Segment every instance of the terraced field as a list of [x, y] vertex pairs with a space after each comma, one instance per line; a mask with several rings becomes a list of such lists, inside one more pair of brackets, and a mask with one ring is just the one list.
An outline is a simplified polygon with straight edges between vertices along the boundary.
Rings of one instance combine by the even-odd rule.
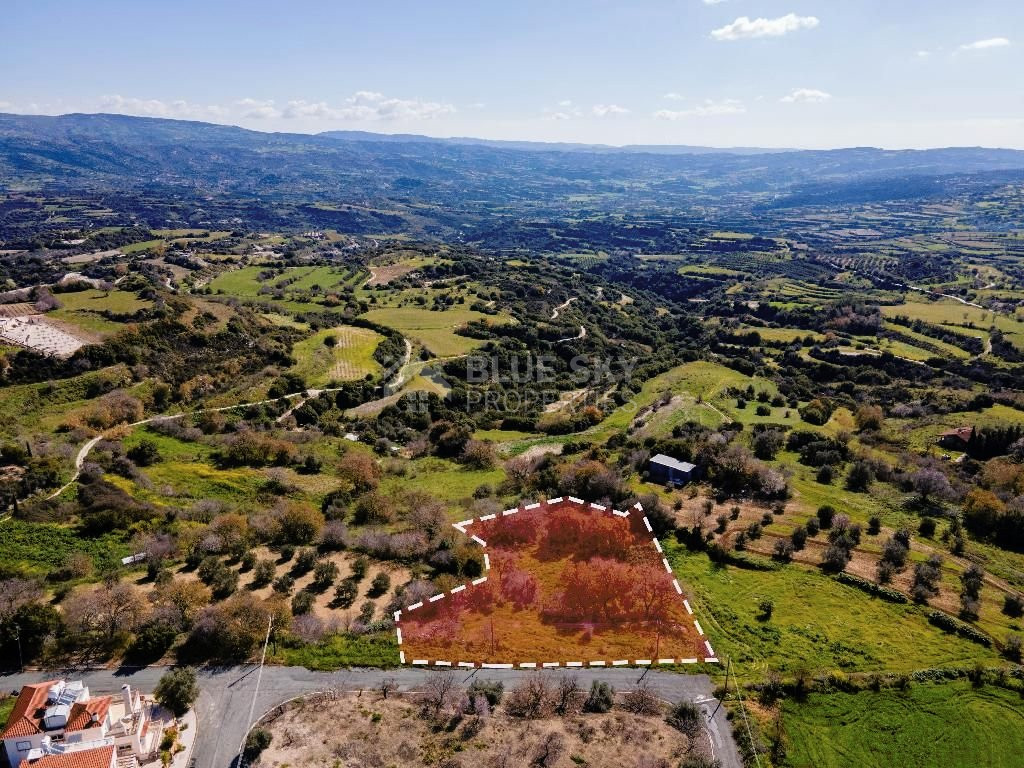
[[[332, 382], [349, 381], [377, 374], [381, 369], [380, 364], [373, 358], [373, 354], [383, 337], [373, 330], [350, 326], [341, 326], [323, 330], [294, 345], [293, 354], [297, 361], [292, 370], [303, 378], [309, 387], [322, 387]], [[327, 344], [328, 339], [334, 339], [334, 347]]]

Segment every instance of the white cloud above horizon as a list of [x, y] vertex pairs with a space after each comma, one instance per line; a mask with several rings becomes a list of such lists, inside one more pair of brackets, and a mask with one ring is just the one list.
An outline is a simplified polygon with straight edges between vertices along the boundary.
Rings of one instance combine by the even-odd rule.
[[796, 88], [788, 95], [781, 97], [780, 102], [792, 104], [795, 103], [805, 103], [812, 104], [823, 103], [832, 99], [832, 94], [821, 90], [805, 88]]
[[995, 37], [993, 38], [982, 39], [966, 44], [960, 45], [957, 50], [962, 52], [987, 50], [997, 48], [1010, 47], [1011, 41], [1005, 37]]
[[817, 28], [820, 24], [820, 20], [814, 16], [799, 16], [793, 12], [777, 18], [771, 19], [761, 17], [754, 19], [744, 16], [739, 17], [733, 22], [722, 27], [712, 30], [711, 35], [712, 39], [719, 41], [735, 41], [743, 39], [753, 39], [771, 37], [780, 37], [796, 31]]
[[615, 104], [597, 104], [592, 107], [592, 114], [597, 117], [613, 117], [619, 115], [628, 114], [630, 110]]
[[746, 113], [746, 107], [741, 101], [734, 99], [723, 99], [719, 100], [707, 99], [704, 102], [690, 109], [676, 110], [661, 109], [653, 113], [653, 117], [659, 120], [675, 121], [691, 117], [704, 118], [739, 115]]
[[456, 107], [452, 104], [414, 99], [390, 98], [381, 93], [372, 91], [358, 91], [338, 106], [332, 106], [325, 101], [313, 102], [297, 99], [279, 105], [273, 100], [261, 100], [247, 97], [228, 105], [199, 105], [182, 100], [168, 101], [127, 97], [116, 94], [103, 96], [99, 105], [103, 110], [122, 114], [184, 119], [227, 119], [238, 117], [254, 120], [293, 120], [371, 122], [383, 122], [428, 120], [456, 113]]

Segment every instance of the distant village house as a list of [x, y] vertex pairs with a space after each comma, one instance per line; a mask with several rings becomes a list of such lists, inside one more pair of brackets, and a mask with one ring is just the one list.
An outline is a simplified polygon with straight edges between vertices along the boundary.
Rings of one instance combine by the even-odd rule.
[[694, 464], [685, 462], [663, 454], [658, 454], [650, 459], [648, 466], [648, 476], [651, 481], [675, 487], [681, 487], [696, 479], [698, 474], [698, 467]]
[[938, 444], [944, 448], [961, 451], [966, 450], [969, 442], [974, 434], [974, 427], [969, 426], [965, 426], [949, 430], [941, 434], [938, 440]]

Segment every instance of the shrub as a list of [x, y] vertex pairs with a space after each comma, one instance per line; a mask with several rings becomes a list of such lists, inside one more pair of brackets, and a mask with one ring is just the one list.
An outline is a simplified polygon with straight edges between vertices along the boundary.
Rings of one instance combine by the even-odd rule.
[[351, 574], [349, 578], [353, 581], [358, 583], [360, 581], [365, 577], [368, 570], [369, 564], [366, 557], [360, 556], [353, 561]]
[[260, 588], [269, 584], [273, 581], [276, 571], [275, 564], [269, 560], [261, 560], [255, 566], [253, 570], [252, 585], [256, 588]]
[[326, 560], [318, 562], [314, 568], [314, 576], [311, 587], [319, 592], [325, 591], [332, 585], [339, 575], [339, 568], [333, 561]]
[[306, 590], [301, 590], [294, 595], [291, 602], [292, 613], [297, 616], [309, 613], [312, 609], [315, 602], [315, 598], [314, 594]]
[[356, 583], [351, 579], [345, 579], [336, 587], [333, 602], [338, 606], [344, 608], [349, 608], [354, 604], [355, 600], [358, 596], [358, 588]]
[[863, 461], [856, 461], [851, 466], [847, 474], [846, 482], [846, 486], [849, 490], [861, 492], [868, 490], [875, 479], [874, 471], [870, 463]]
[[761, 616], [766, 620], [770, 620], [773, 614], [774, 608], [774, 601], [766, 597], [759, 602], [758, 607], [761, 612]]
[[270, 746], [272, 739], [272, 733], [261, 727], [256, 727], [247, 735], [243, 752], [244, 759], [251, 763], [259, 758], [260, 754]]
[[805, 549], [807, 537], [808, 536], [806, 527], [802, 527], [795, 528], [791, 535], [791, 540], [792, 546], [795, 551], [799, 551]]
[[584, 711], [594, 713], [604, 713], [610, 711], [614, 703], [614, 688], [602, 681], [592, 681], [590, 692], [584, 704]]
[[817, 511], [817, 519], [821, 529], [826, 529], [831, 528], [836, 514], [835, 509], [829, 505], [821, 505]]
[[273, 590], [280, 594], [286, 595], [290, 593], [294, 587], [294, 578], [288, 574], [284, 574], [273, 581]]
[[684, 700], [674, 706], [666, 719], [668, 724], [680, 731], [692, 740], [696, 738], [703, 728], [704, 718], [699, 708], [695, 703]]
[[661, 714], [663, 710], [662, 702], [646, 682], [642, 681], [632, 690], [626, 693], [622, 698], [622, 708], [634, 714], [648, 716]]
[[932, 518], [928, 517], [924, 517], [919, 524], [918, 531], [919, 535], [926, 538], [931, 538], [934, 536], [936, 529], [936, 521]]
[[1022, 639], [1020, 635], [1013, 634], [1007, 637], [1003, 651], [1004, 655], [1010, 660], [1016, 663], [1022, 662]]
[[504, 692], [504, 687], [503, 683], [499, 681], [483, 680], [474, 680], [468, 689], [467, 693], [474, 698], [480, 696], [484, 697], [492, 708], [498, 706], [502, 699]]
[[991, 640], [988, 636], [966, 623], [949, 616], [941, 611], [933, 610], [927, 614], [928, 622], [947, 632], [956, 634], [967, 639], [987, 647], [991, 645]]
[[391, 585], [391, 580], [388, 574], [384, 572], [380, 572], [375, 576], [371, 582], [371, 586], [368, 594], [372, 597], [377, 597], [386, 593]]
[[877, 516], [870, 516], [868, 523], [867, 534], [873, 536], [878, 535], [881, 530], [881, 519]]
[[882, 586], [850, 573], [842, 572], [835, 575], [836, 580], [840, 582], [859, 589], [886, 601], [899, 604], [904, 604], [908, 602], [908, 598], [900, 592], [894, 589]]
[[822, 565], [825, 570], [830, 572], [837, 573], [845, 570], [851, 558], [850, 552], [848, 548], [837, 544], [833, 544], [827, 547], [823, 556]]
[[317, 554], [315, 550], [311, 548], [304, 548], [299, 550], [291, 571], [297, 575], [301, 575], [307, 573], [314, 568], [317, 562]]
[[1002, 611], [1005, 615], [1015, 618], [1019, 618], [1024, 616], [1024, 596], [1017, 594], [1008, 594], [1004, 596], [1004, 601]]
[[775, 543], [773, 557], [780, 562], [787, 563], [791, 561], [794, 549], [794, 545], [789, 540], [781, 539]]
[[805, 525], [808, 536], [813, 538], [820, 532], [821, 526], [818, 518], [810, 518]]

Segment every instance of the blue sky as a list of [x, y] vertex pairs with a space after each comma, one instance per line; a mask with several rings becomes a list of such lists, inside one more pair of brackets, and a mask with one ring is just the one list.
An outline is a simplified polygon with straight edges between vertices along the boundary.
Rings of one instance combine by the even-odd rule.
[[207, 120], [265, 130], [308, 132], [343, 129], [558, 141], [821, 147], [864, 145], [895, 147], [976, 145], [1024, 147], [1024, 2], [1017, 0], [523, 0], [371, 0], [367, 1], [253, 0], [5, 0], [0, 22], [0, 111], [50, 113], [102, 111]]

